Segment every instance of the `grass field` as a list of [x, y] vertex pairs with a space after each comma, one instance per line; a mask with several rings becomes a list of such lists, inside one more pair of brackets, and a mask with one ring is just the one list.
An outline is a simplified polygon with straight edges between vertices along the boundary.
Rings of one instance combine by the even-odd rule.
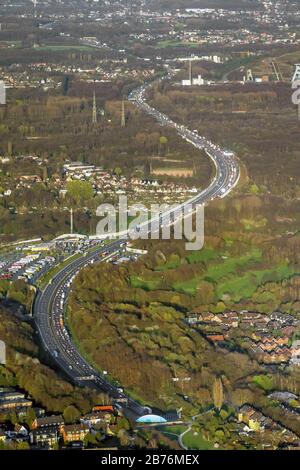
[[[288, 279], [294, 275], [298, 274], [294, 268], [285, 263], [278, 264], [277, 266], [266, 268], [260, 265], [262, 258], [262, 252], [258, 249], [254, 249], [248, 253], [242, 256], [236, 257], [221, 258], [220, 253], [210, 249], [204, 249], [199, 251], [192, 253], [186, 257], [186, 261], [190, 264], [202, 263], [207, 266], [204, 275], [200, 273], [189, 279], [175, 281], [172, 285], [171, 290], [192, 296], [195, 295], [203, 282], [208, 282], [214, 285], [218, 299], [222, 300], [225, 295], [230, 296], [232, 301], [237, 302], [243, 299], [247, 299], [251, 298], [258, 288], [268, 282], [276, 282]], [[152, 274], [145, 279], [141, 276], [131, 276], [131, 286], [135, 288], [140, 288], [149, 291], [160, 289], [161, 283], [161, 278], [158, 273], [178, 268], [182, 264], [182, 260], [179, 256], [170, 259], [165, 264], [157, 266]]]
[[179, 425], [175, 426], [170, 426], [158, 427], [158, 428], [165, 436], [174, 441], [178, 441], [179, 436], [187, 429], [187, 426]]
[[131, 276], [130, 280], [131, 286], [131, 287], [135, 288], [139, 288], [143, 289], [147, 291], [155, 290], [157, 286], [158, 286], [160, 281], [158, 280], [146, 280], [142, 279], [139, 277], [135, 276]]
[[180, 258], [178, 256], [178, 259], [171, 260], [166, 263], [162, 265], [157, 266], [155, 269], [155, 271], [162, 271], [160, 272], [167, 271], [173, 269], [175, 269], [180, 266], [181, 262]]
[[234, 301], [239, 301], [243, 298], [245, 299], [251, 297], [260, 285], [270, 280], [280, 281], [288, 278], [295, 274], [295, 270], [286, 265], [280, 265], [270, 269], [250, 271], [241, 276], [237, 276], [219, 285], [217, 291], [219, 298], [221, 298], [225, 294], [231, 295]]
[[51, 51], [55, 52], [71, 50], [75, 50], [83, 52], [92, 51], [95, 49], [91, 47], [83, 45], [42, 45], [44, 46], [40, 46], [36, 47], [36, 50], [43, 51]]
[[158, 48], [176, 47], [180, 46], [181, 47], [192, 47], [196, 48], [199, 47], [199, 44], [191, 42], [190, 43], [181, 41], [173, 40], [162, 40], [164, 41], [159, 41], [155, 47]]
[[198, 263], [206, 263], [212, 260], [214, 260], [218, 258], [218, 254], [215, 250], [205, 248], [199, 251], [195, 251], [191, 254], [186, 257], [187, 260], [189, 264]]
[[192, 450], [212, 450], [213, 448], [213, 444], [205, 440], [201, 434], [194, 435], [194, 431], [191, 430], [191, 431], [184, 435], [183, 440], [183, 444], [187, 447]]
[[7, 40], [5, 41], [0, 41], [1, 42], [2, 42], [8, 45], [16, 48], [20, 48], [22, 45], [22, 41], [13, 40], [11, 41]]
[[[179, 292], [182, 292], [187, 294], [194, 295], [201, 281], [206, 281], [214, 283], [218, 283], [221, 279], [230, 275], [234, 275], [238, 269], [246, 268], [250, 263], [260, 261], [262, 256], [260, 250], [254, 250], [248, 254], [241, 257], [231, 258], [226, 259], [222, 261], [222, 263], [213, 264], [209, 266], [204, 276], [192, 278], [183, 282], [177, 282], [173, 284], [173, 289]], [[204, 253], [203, 257], [207, 259], [210, 253]], [[201, 252], [199, 252], [198, 256], [201, 260]], [[211, 253], [210, 256], [214, 256]]]

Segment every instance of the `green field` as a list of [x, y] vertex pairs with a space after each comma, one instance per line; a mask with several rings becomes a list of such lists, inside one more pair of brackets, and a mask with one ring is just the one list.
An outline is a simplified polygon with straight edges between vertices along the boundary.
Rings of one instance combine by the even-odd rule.
[[165, 436], [174, 441], [178, 441], [179, 436], [187, 429], [187, 426], [182, 425], [179, 425], [175, 426], [165, 426], [159, 427], [158, 425], [158, 428]]
[[218, 283], [221, 279], [236, 273], [238, 269], [244, 268], [252, 263], [259, 262], [261, 259], [261, 250], [254, 250], [248, 254], [241, 257], [232, 258], [226, 259], [221, 263], [213, 264], [209, 266], [205, 274], [205, 275], [193, 278], [183, 282], [178, 282], [174, 283], [173, 287], [176, 291], [185, 293], [190, 295], [194, 295], [201, 281], [207, 281], [213, 283]]
[[131, 287], [135, 288], [139, 288], [143, 289], [147, 291], [155, 290], [158, 286], [160, 282], [159, 280], [145, 280], [137, 276], [131, 276], [130, 280], [131, 286]]
[[205, 264], [212, 260], [214, 260], [218, 258], [218, 256], [217, 252], [211, 249], [203, 248], [205, 249], [203, 249], [199, 251], [195, 251], [191, 254], [186, 257], [187, 260], [189, 264], [200, 263], [205, 263]]
[[212, 450], [213, 448], [213, 444], [205, 440], [201, 434], [194, 435], [194, 431], [190, 430], [187, 434], [185, 434], [182, 440], [184, 445], [190, 449], [193, 450]]
[[41, 51], [48, 51], [57, 52], [71, 50], [75, 50], [83, 52], [88, 51], [90, 51], [88, 52], [95, 50], [92, 47], [83, 45], [44, 45], [42, 46], [38, 46], [34, 49]]
[[249, 298], [252, 296], [259, 286], [269, 281], [281, 281], [290, 277], [295, 274], [295, 270], [285, 264], [269, 269], [250, 271], [243, 275], [235, 277], [220, 284], [217, 288], [217, 292], [220, 299], [224, 294], [228, 294], [232, 296], [234, 301], [238, 301], [242, 299]]
[[0, 41], [10, 46], [12, 46], [16, 48], [20, 48], [22, 45], [22, 41], [12, 40], [13, 41], [8, 40], [4, 41]]
[[[270, 282], [278, 282], [297, 274], [294, 268], [285, 263], [272, 267], [259, 269], [259, 264], [262, 260], [262, 254], [260, 250], [254, 249], [248, 253], [242, 256], [225, 258], [221, 259], [218, 253], [209, 249], [205, 249], [198, 252], [193, 253], [187, 256], [186, 260], [190, 264], [202, 263], [207, 266], [205, 273], [196, 275], [192, 278], [181, 281], [177, 281], [172, 284], [172, 290], [181, 293], [189, 295], [195, 295], [203, 282], [208, 282], [214, 285], [218, 299], [222, 299], [224, 295], [229, 295], [233, 301], [238, 302], [243, 299], [251, 298], [260, 285]], [[182, 263], [182, 259], [179, 257], [171, 259], [166, 263], [155, 268], [156, 272], [148, 274], [146, 279], [142, 276], [131, 276], [131, 287], [138, 288], [148, 291], [160, 289], [161, 281], [158, 272], [176, 269]]]
[[199, 44], [190, 42], [190, 43], [185, 42], [181, 41], [173, 40], [162, 40], [164, 41], [159, 41], [155, 47], [158, 48], [177, 47], [191, 47], [195, 48], [199, 47]]
[[181, 262], [181, 260], [179, 256], [175, 259], [175, 258], [162, 265], [157, 266], [155, 269], [155, 271], [161, 271], [161, 272], [170, 270], [175, 269], [180, 266]]

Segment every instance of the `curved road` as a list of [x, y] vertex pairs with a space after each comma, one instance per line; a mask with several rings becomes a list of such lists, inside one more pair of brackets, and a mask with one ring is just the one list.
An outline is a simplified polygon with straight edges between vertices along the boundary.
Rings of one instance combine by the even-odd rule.
[[[114, 254], [121, 251], [126, 242], [123, 237], [106, 245], [99, 244], [93, 251], [88, 251], [59, 271], [45, 289], [37, 294], [33, 309], [36, 326], [43, 346], [56, 363], [75, 384], [87, 385], [109, 394], [112, 398], [127, 402], [125, 408], [135, 415], [142, 415], [152, 410], [142, 406], [137, 402], [126, 395], [122, 389], [109, 382], [105, 376], [94, 369], [78, 351], [64, 323], [64, 315], [71, 284], [74, 278], [82, 268], [94, 262], [104, 261]], [[133, 91], [129, 96], [129, 100], [139, 108], [155, 118], [161, 125], [173, 128], [184, 139], [199, 149], [204, 149], [213, 162], [216, 168], [216, 174], [208, 188], [193, 197], [178, 207], [183, 208], [189, 205], [194, 209], [217, 197], [223, 197], [230, 192], [239, 180], [239, 166], [233, 153], [222, 149], [198, 134], [173, 121], [163, 114], [146, 103], [145, 96], [147, 89], [151, 84], [146, 84]], [[163, 213], [160, 217], [160, 225], [164, 224], [164, 218], [167, 214], [173, 224], [177, 220], [178, 214], [173, 208], [173, 212]], [[148, 225], [149, 232], [151, 224], [149, 220]]]

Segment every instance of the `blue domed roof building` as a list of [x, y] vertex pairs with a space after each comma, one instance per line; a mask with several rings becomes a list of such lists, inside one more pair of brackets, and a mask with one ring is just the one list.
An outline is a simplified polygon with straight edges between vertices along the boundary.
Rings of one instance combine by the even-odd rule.
[[166, 423], [167, 421], [166, 419], [161, 416], [153, 414], [150, 414], [139, 417], [136, 421], [138, 423], [149, 424], [162, 423]]

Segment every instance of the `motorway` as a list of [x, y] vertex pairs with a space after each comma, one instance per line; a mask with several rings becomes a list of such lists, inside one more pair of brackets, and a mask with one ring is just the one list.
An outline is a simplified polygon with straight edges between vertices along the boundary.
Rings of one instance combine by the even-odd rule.
[[[108, 394], [114, 399], [125, 404], [123, 408], [138, 416], [151, 412], [150, 408], [142, 406], [124, 393], [123, 389], [111, 383], [106, 376], [93, 368], [77, 349], [65, 324], [64, 316], [69, 292], [74, 278], [82, 268], [95, 262], [106, 261], [112, 256], [121, 252], [127, 241], [123, 234], [120, 238], [104, 245], [99, 241], [99, 245], [91, 251], [87, 251], [78, 258], [60, 270], [53, 278], [45, 289], [37, 294], [33, 309], [35, 321], [43, 347], [49, 354], [58, 366], [75, 384], [90, 386]], [[190, 211], [194, 211], [199, 205], [203, 205], [213, 199], [227, 195], [239, 181], [239, 166], [233, 153], [227, 150], [222, 149], [198, 134], [171, 120], [164, 114], [153, 108], [147, 103], [145, 97], [147, 89], [152, 84], [146, 84], [133, 91], [129, 96], [129, 100], [141, 110], [154, 117], [163, 126], [168, 126], [174, 129], [184, 139], [198, 149], [203, 149], [212, 160], [216, 168], [215, 178], [207, 188], [184, 203], [169, 211], [160, 215], [160, 227], [164, 226], [166, 220], [171, 220], [174, 224], [178, 217], [177, 209], [188, 207]], [[147, 222], [149, 232], [151, 228], [151, 220]]]

